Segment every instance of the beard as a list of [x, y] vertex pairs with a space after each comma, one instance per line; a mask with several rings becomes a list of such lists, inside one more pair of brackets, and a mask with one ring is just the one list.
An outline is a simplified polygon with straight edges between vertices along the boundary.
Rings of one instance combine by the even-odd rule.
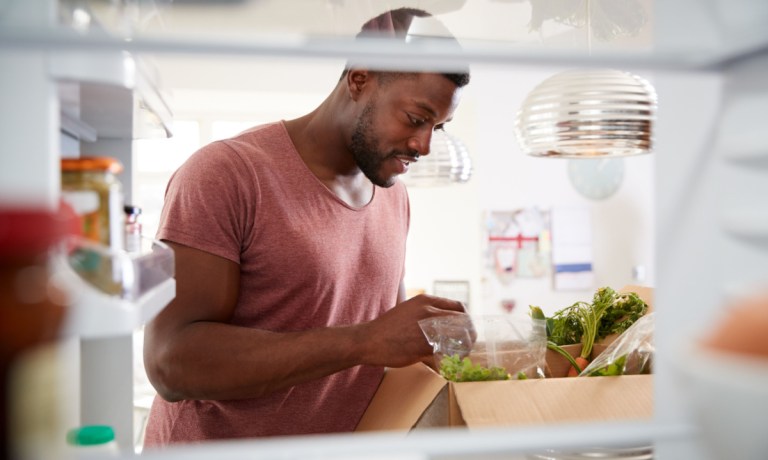
[[379, 145], [379, 141], [377, 137], [373, 132], [373, 119], [374, 109], [373, 100], [368, 102], [359, 118], [352, 134], [350, 148], [352, 155], [358, 167], [371, 182], [376, 185], [385, 188], [391, 187], [395, 182], [395, 176], [383, 177], [381, 173], [381, 165], [387, 160], [403, 153], [396, 151], [387, 154], [382, 153], [377, 146]]

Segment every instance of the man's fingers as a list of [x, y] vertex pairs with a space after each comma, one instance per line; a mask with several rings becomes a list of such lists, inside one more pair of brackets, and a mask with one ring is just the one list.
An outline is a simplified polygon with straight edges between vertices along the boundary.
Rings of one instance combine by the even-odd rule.
[[463, 311], [454, 310], [442, 308], [440, 308], [433, 306], [428, 306], [427, 311], [430, 316], [456, 316], [467, 315], [467, 313]]
[[431, 296], [427, 296], [428, 303], [432, 306], [439, 309], [444, 310], [448, 310], [457, 312], [462, 313], [467, 313], [467, 310], [464, 304], [461, 302], [450, 299], [439, 297]]

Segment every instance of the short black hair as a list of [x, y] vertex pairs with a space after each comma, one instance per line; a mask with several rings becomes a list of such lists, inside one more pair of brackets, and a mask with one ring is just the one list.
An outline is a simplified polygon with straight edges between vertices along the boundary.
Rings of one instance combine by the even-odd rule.
[[461, 88], [469, 84], [470, 80], [470, 74], [468, 70], [467, 72], [457, 73], [439, 73], [444, 77], [455, 83], [457, 87]]
[[[458, 42], [434, 16], [423, 10], [412, 8], [399, 8], [381, 14], [367, 21], [355, 37], [378, 37], [403, 39], [407, 44], [416, 40], [433, 39], [436, 37], [425, 37], [409, 36], [408, 31], [414, 18], [431, 18], [443, 28], [448, 36], [441, 36], [436, 39], [445, 41], [461, 49]], [[470, 73], [468, 67], [457, 72], [435, 72], [448, 79], [460, 88], [466, 86], [470, 81]], [[428, 71], [421, 72], [417, 71], [388, 71], [380, 70], [375, 72], [380, 76], [382, 83], [411, 74], [424, 73], [433, 73]], [[341, 75], [340, 79], [344, 78], [353, 64], [348, 63]]]
[[[385, 84], [392, 80], [405, 77], [409, 75], [415, 75], [419, 73], [430, 73], [428, 72], [415, 72], [393, 71], [385, 71], [380, 70], [374, 71], [379, 77], [379, 81], [381, 84]], [[455, 84], [459, 89], [470, 83], [470, 72], [451, 73], [437, 72], [436, 73], [446, 78]], [[343, 71], [340, 79], [343, 79], [349, 71], [351, 67], [347, 67]]]

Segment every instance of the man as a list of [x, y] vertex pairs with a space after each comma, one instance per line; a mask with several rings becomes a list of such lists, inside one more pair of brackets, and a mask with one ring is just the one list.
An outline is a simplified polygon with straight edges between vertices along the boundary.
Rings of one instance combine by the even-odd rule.
[[435, 315], [464, 314], [463, 305], [455, 301], [424, 295], [405, 300], [403, 281], [404, 254], [409, 215], [407, 192], [397, 177], [428, 152], [432, 132], [451, 119], [469, 74], [409, 73], [381, 72], [350, 66], [329, 96], [314, 111], [297, 119], [258, 126], [235, 137], [201, 148], [177, 171], [168, 186], [158, 237], [175, 248], [177, 297], [145, 330], [145, 362], [149, 378], [158, 392], [147, 425], [146, 447], [225, 438], [353, 431], [378, 386], [385, 367], [400, 367], [430, 358], [432, 351], [416, 322]]

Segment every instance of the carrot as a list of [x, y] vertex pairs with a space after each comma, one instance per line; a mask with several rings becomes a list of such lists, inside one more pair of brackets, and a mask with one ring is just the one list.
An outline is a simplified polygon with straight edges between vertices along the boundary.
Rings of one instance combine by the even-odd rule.
[[556, 352], [568, 360], [571, 365], [570, 369], [575, 371], [577, 375], [581, 373], [582, 369], [581, 365], [579, 364], [578, 359], [574, 359], [570, 354], [561, 347], [552, 341], [547, 341], [547, 348]]
[[[588, 358], [591, 354], [594, 335], [597, 330], [597, 320], [592, 313], [589, 305], [583, 302], [575, 303], [571, 308], [575, 309], [578, 319], [581, 324], [583, 330], [588, 332], [582, 334], [582, 345], [581, 356], [573, 357], [566, 351], [549, 339], [546, 347], [556, 352], [568, 360], [571, 365], [568, 373], [568, 377], [578, 376], [589, 363]], [[539, 307], [531, 306], [531, 316], [535, 319], [545, 318], [542, 311]]]
[[585, 358], [581, 356], [577, 356], [574, 360], [578, 365], [578, 367], [571, 366], [568, 373], [568, 377], [575, 377], [579, 375], [583, 369], [584, 369], [589, 365], [589, 361]]

